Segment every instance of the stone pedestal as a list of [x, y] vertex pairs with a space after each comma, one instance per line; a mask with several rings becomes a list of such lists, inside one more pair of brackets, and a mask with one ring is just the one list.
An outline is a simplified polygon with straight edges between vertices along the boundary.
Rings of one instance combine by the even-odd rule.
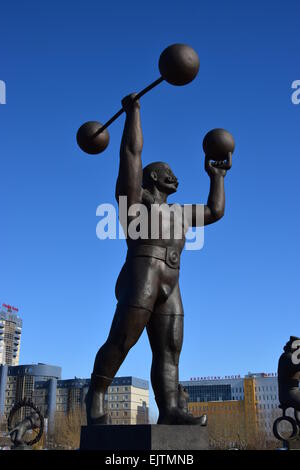
[[287, 443], [287, 446], [289, 450], [300, 450], [300, 439], [298, 436], [297, 439], [291, 441]]
[[195, 425], [96, 425], [94, 426], [83, 426], [81, 429], [80, 450], [157, 450], [207, 450], [209, 445], [207, 427]]

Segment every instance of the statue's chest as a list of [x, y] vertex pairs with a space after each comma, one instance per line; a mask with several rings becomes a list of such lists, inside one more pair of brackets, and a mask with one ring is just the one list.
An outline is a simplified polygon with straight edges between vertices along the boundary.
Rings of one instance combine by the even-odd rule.
[[151, 228], [152, 233], [159, 233], [160, 237], [161, 238], [165, 232], [165, 235], [169, 234], [170, 238], [184, 238], [186, 232], [188, 227], [185, 222], [182, 208], [179, 204], [170, 205], [170, 206], [166, 204], [162, 205], [151, 204], [151, 208], [148, 212], [149, 227]]

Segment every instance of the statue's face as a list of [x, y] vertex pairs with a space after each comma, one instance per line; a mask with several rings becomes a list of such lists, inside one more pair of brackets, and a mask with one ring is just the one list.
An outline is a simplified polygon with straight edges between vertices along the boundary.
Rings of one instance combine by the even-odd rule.
[[153, 180], [156, 187], [161, 191], [168, 195], [176, 192], [178, 187], [178, 181], [176, 177], [169, 166], [169, 165], [165, 164], [161, 164], [160, 166], [155, 169], [155, 171], [152, 171], [151, 176]]

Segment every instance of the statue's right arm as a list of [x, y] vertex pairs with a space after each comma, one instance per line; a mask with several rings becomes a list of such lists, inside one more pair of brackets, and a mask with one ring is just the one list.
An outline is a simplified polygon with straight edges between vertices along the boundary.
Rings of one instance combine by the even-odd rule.
[[127, 196], [127, 201], [128, 207], [132, 204], [139, 203], [141, 202], [142, 194], [142, 164], [141, 157], [143, 145], [143, 139], [140, 118], [140, 105], [138, 101], [133, 101], [134, 94], [128, 96], [121, 101], [126, 113], [126, 117], [120, 150], [120, 155], [119, 172], [116, 187], [116, 198], [118, 202], [119, 196]]

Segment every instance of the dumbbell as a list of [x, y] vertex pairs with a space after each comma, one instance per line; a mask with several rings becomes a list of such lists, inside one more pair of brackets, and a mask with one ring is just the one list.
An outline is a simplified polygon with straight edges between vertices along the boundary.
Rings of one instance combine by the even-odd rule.
[[[173, 44], [168, 47], [161, 53], [158, 66], [161, 76], [141, 91], [135, 96], [135, 100], [140, 98], [152, 89], [165, 80], [168, 83], [176, 86], [180, 86], [188, 84], [197, 76], [200, 64], [198, 55], [194, 49], [187, 45], [183, 44]], [[77, 142], [80, 148], [85, 152], [89, 154], [97, 154], [103, 152], [109, 144], [109, 134], [106, 128], [119, 117], [124, 111], [123, 107], [104, 124], [96, 121], [89, 121], [85, 123], [78, 129], [77, 136]]]

